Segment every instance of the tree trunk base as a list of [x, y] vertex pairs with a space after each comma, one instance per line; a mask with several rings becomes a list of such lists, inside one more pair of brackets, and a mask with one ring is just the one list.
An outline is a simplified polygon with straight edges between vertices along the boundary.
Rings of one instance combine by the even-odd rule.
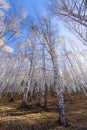
[[43, 104], [45, 105], [43, 106], [45, 111], [48, 111], [47, 104]]
[[14, 102], [14, 98], [10, 98], [10, 101], [8, 102]]
[[32, 102], [32, 99], [29, 99], [30, 102]]
[[26, 108], [28, 106], [27, 103], [23, 102], [22, 103], [20, 107], [21, 108]]
[[47, 113], [49, 111], [48, 108], [44, 107], [44, 109]]
[[67, 119], [62, 118], [64, 117], [59, 117], [58, 124], [62, 126], [67, 127], [69, 126]]
[[41, 107], [41, 103], [37, 103], [37, 106]]

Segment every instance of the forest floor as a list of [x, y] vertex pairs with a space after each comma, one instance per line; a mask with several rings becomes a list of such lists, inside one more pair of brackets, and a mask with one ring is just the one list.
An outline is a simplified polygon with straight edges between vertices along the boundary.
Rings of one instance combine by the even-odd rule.
[[73, 97], [73, 101], [71, 101], [71, 99], [70, 95], [66, 94], [65, 97], [65, 105], [67, 117], [68, 121], [70, 126], [66, 128], [62, 127], [63, 126], [58, 125], [58, 117], [59, 109], [57, 103], [57, 98], [54, 96], [49, 96], [48, 101], [48, 111], [45, 111], [43, 107], [41, 107], [37, 106], [37, 102], [34, 98], [32, 102], [28, 101], [28, 105], [26, 108], [20, 109], [19, 108], [21, 104], [21, 99], [20, 97], [16, 97], [14, 102], [9, 102], [9, 97], [5, 97], [1, 100], [0, 101], [0, 130], [87, 130], [87, 97], [80, 93], [79, 95], [79, 93], [77, 94], [72, 95]]

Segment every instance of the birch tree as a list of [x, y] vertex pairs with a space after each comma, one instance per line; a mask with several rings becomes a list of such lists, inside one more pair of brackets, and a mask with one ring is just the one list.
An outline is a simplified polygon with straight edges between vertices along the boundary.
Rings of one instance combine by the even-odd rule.
[[43, 59], [43, 83], [45, 92], [44, 93], [44, 107], [46, 111], [47, 109], [47, 90], [48, 92], [47, 88], [48, 90], [47, 85], [46, 72], [46, 61], [45, 56], [46, 58], [45, 53], [45, 48], [43, 43], [42, 57], [43, 55], [42, 59], [43, 57], [42, 61]]
[[59, 115], [59, 121], [58, 119], [59, 124], [66, 126], [67, 126], [67, 122], [66, 117], [64, 104], [63, 89], [61, 86], [60, 79], [59, 68], [58, 55], [56, 49], [56, 42], [57, 44], [56, 37], [56, 33], [53, 29], [53, 27], [51, 21], [47, 19], [45, 19], [41, 22], [40, 20], [39, 26], [40, 30], [40, 34], [41, 34], [39, 38], [40, 39], [42, 40], [42, 44], [43, 42], [48, 48], [51, 58], [53, 66], [54, 78], [54, 83], [55, 91], [56, 91], [59, 103], [58, 102], [59, 106], [59, 110], [60, 108]]
[[[31, 53], [29, 57], [30, 57], [29, 60], [30, 60], [30, 64], [29, 68], [28, 73], [26, 76], [25, 83], [25, 87], [23, 97], [22, 106], [26, 106], [27, 102], [28, 95], [30, 87], [32, 77], [33, 71], [34, 73], [34, 67], [33, 69], [34, 65], [35, 51], [35, 45], [30, 41], [28, 42], [31, 42], [31, 46], [32, 48]], [[28, 49], [28, 51], [29, 51], [29, 50]]]

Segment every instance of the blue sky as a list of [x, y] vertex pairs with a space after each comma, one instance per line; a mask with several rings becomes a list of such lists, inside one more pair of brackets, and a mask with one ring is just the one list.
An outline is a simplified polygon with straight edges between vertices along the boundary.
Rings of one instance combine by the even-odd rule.
[[40, 14], [43, 14], [41, 15], [46, 14], [46, 2], [47, 4], [46, 0], [21, 0], [23, 1], [23, 5], [27, 10], [30, 14], [34, 14], [35, 10], [36, 11], [39, 13], [40, 11]]
[[[23, 4], [23, 5], [28, 12], [32, 15], [35, 15], [35, 10], [39, 15], [43, 16], [41, 15], [45, 16], [47, 14], [46, 11], [48, 12], [48, 10], [46, 10], [47, 6], [48, 0], [24, 0], [26, 1], [22, 0]], [[59, 30], [60, 34], [64, 34], [62, 35], [66, 34], [66, 30], [68, 34], [68, 30], [64, 27], [63, 22], [62, 22], [57, 19], [59, 21], [54, 21], [57, 22], [59, 25], [58, 31], [59, 29], [60, 31]]]
[[[40, 16], [41, 14], [41, 16], [46, 14], [46, 11], [48, 12], [48, 10], [46, 10], [47, 7], [48, 0], [22, 0], [23, 7], [28, 11], [30, 15], [34, 15], [35, 17], [35, 10]], [[70, 33], [70, 32], [65, 26], [62, 21], [61, 22], [58, 18], [56, 21], [53, 22], [56, 22], [58, 25], [58, 30], [60, 34], [61, 35], [65, 35], [66, 39], [68, 36], [69, 38], [74, 36]], [[76, 36], [75, 38], [77, 39]]]

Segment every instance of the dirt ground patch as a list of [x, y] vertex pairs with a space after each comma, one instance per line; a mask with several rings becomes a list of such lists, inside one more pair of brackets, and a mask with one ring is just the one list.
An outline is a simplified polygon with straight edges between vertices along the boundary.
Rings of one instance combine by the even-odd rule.
[[63, 127], [58, 125], [58, 116], [59, 109], [57, 103], [57, 98], [53, 96], [49, 96], [48, 103], [48, 111], [45, 111], [43, 107], [39, 107], [35, 99], [31, 102], [28, 101], [28, 105], [26, 108], [20, 109], [19, 110], [21, 103], [21, 98], [16, 97], [15, 101], [11, 103], [10, 103], [8, 98], [5, 97], [4, 99], [0, 101], [0, 130], [87, 130], [87, 97], [82, 94], [76, 94], [72, 95], [73, 97], [73, 101], [69, 98], [71, 98], [69, 94], [65, 95], [65, 105], [67, 117], [68, 121], [70, 126], [66, 128]]

